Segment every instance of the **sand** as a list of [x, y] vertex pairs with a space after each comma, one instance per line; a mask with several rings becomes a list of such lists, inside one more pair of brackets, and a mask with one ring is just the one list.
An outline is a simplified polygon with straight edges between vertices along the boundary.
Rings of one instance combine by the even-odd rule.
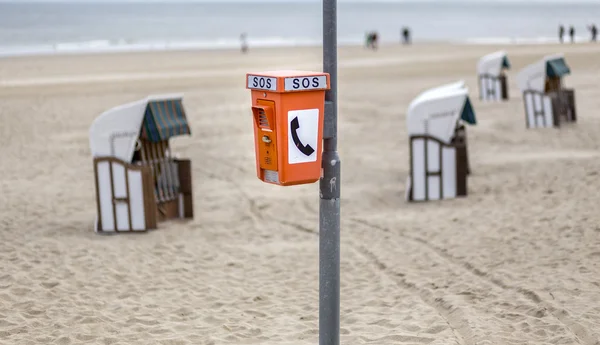
[[[320, 48], [252, 50], [246, 57], [236, 51], [144, 53], [86, 56], [34, 57], [0, 60], [0, 344], [165, 344], [317, 344], [318, 338], [318, 184], [284, 188], [265, 184], [255, 177], [250, 95], [244, 84], [244, 72], [286, 68], [321, 70]], [[341, 339], [342, 344], [433, 344], [437, 345], [564, 344], [600, 345], [600, 112], [600, 45], [468, 46], [433, 44], [408, 47], [386, 46], [375, 52], [356, 47], [339, 49], [339, 147], [342, 160]], [[161, 223], [158, 230], [143, 234], [100, 236], [92, 231], [96, 208], [88, 129], [94, 118], [108, 108], [160, 92], [182, 92], [193, 136], [174, 139], [175, 152], [192, 160], [195, 215], [194, 221]], [[408, 204], [404, 199], [408, 162], [408, 141], [405, 128], [406, 109], [410, 101], [422, 90], [464, 78], [469, 88], [479, 124], [468, 128], [472, 174], [468, 181], [469, 197], [439, 202]], [[526, 130], [523, 103], [516, 84], [516, 71], [548, 53], [564, 52], [573, 72], [565, 82], [576, 89], [578, 123], [559, 129]], [[513, 68], [509, 73], [510, 102], [483, 104], [478, 99], [475, 68], [478, 57], [498, 49], [507, 49]]]

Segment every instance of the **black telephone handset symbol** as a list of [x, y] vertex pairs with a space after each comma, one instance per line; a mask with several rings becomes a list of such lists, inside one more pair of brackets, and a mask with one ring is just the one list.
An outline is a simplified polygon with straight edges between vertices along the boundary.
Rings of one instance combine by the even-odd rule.
[[300, 126], [299, 124], [298, 117], [295, 117], [291, 122], [290, 124], [291, 128], [291, 133], [293, 141], [295, 145], [304, 155], [309, 156], [315, 151], [310, 145], [303, 145], [298, 136], [297, 131], [298, 130]]

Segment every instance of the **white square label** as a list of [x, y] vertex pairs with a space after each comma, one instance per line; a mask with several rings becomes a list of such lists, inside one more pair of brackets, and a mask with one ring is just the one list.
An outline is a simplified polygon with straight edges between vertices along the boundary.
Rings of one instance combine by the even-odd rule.
[[306, 109], [304, 110], [296, 110], [288, 112], [288, 164], [293, 164], [309, 162], [315, 162], [317, 159], [318, 137], [319, 121], [319, 109]]

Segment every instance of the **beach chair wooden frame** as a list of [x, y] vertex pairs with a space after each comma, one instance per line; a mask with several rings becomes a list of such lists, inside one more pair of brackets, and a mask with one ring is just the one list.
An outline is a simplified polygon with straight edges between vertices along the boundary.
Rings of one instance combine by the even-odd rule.
[[467, 175], [471, 175], [471, 167], [470, 167], [468, 151], [467, 136], [466, 126], [464, 124], [460, 123], [457, 126], [455, 133], [455, 137], [454, 139], [457, 143], [466, 145], [465, 146], [464, 155], [466, 170]]
[[[503, 72], [500, 76], [496, 76], [488, 74], [480, 74], [479, 77], [478, 87], [480, 100], [495, 99], [497, 91], [500, 93], [500, 100], [508, 100], [509, 98], [507, 80], [506, 76]], [[494, 86], [499, 84], [499, 90]], [[482, 87], [483, 84], [486, 87]]]
[[[466, 131], [457, 129], [450, 145], [434, 137], [426, 135], [417, 135], [411, 136], [409, 141], [410, 149], [410, 179], [411, 183], [408, 192], [408, 200], [414, 202], [436, 200], [455, 197], [467, 196], [467, 188], [468, 162], [466, 137], [459, 133]], [[414, 192], [416, 177], [416, 171], [413, 158], [415, 145], [419, 140], [424, 142], [424, 185], [424, 199], [415, 199]], [[437, 145], [437, 169], [430, 169], [429, 150], [430, 144]], [[444, 189], [444, 182], [449, 178], [453, 178], [456, 187], [455, 192], [448, 196]], [[450, 157], [454, 157], [454, 172], [445, 173], [443, 167], [446, 165], [444, 161], [444, 156]], [[437, 197], [430, 198], [430, 192], [432, 183], [430, 177], [434, 177], [438, 179], [437, 188]], [[451, 154], [443, 155], [449, 150], [453, 151]]]
[[523, 94], [525, 113], [526, 128], [549, 127], [559, 128], [562, 123], [573, 123], [577, 121], [577, 116], [575, 104], [575, 91], [572, 89], [562, 89], [554, 91], [546, 92], [541, 92], [534, 90], [525, 90]]
[[[130, 164], [114, 157], [96, 157], [94, 161], [94, 165], [97, 211], [99, 215], [103, 212], [102, 205], [100, 201], [101, 193], [98, 171], [106, 164], [110, 172], [109, 177], [112, 219], [120, 220], [117, 214], [118, 204], [124, 204], [127, 208], [126, 216], [127, 222], [126, 226], [109, 226], [111, 232], [124, 232], [135, 231], [144, 232], [150, 229], [156, 229], [159, 222], [177, 218], [193, 218], [193, 211], [191, 177], [191, 160], [172, 159], [171, 162], [177, 165], [177, 181], [181, 181], [177, 190], [178, 197], [165, 198], [160, 196], [159, 188], [163, 188], [167, 186], [159, 186], [153, 172], [150, 164]], [[145, 226], [141, 227], [133, 227], [132, 214], [133, 201], [131, 196], [130, 179], [141, 178], [142, 191], [137, 200], [143, 200], [143, 207]], [[125, 187], [119, 195], [115, 186], [115, 179], [119, 179], [119, 176], [123, 176]], [[97, 232], [106, 233], [103, 227], [102, 218], [98, 219]]]

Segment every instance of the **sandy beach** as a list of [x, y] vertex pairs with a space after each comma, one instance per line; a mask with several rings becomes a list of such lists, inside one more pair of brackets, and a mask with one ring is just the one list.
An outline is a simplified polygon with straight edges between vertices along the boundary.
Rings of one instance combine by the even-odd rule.
[[[255, 49], [245, 56], [236, 51], [166, 52], [7, 58], [0, 61], [0, 344], [213, 345], [228, 344], [316, 344], [318, 340], [318, 184], [283, 188], [263, 183], [256, 178], [249, 90], [245, 90], [245, 72], [291, 68], [321, 70], [321, 48]], [[339, 49], [339, 147], [342, 163], [341, 295], [341, 344], [501, 345], [506, 344], [600, 344], [600, 112], [600, 44], [496, 46], [425, 44], [408, 47], [384, 46], [375, 53], [356, 46]], [[87, 132], [93, 120], [106, 109], [153, 94], [182, 92], [192, 135], [173, 140], [174, 151], [192, 160], [195, 220], [160, 223], [157, 230], [142, 234], [99, 236], [92, 230], [96, 211], [93, 168]], [[467, 128], [471, 169], [467, 198], [412, 204], [404, 201], [409, 152], [405, 118], [408, 105], [422, 90], [462, 79], [467, 83], [479, 124]], [[578, 122], [559, 129], [526, 129], [523, 102], [516, 83], [517, 71], [547, 54], [563, 52], [572, 71], [565, 84], [576, 89]], [[482, 55], [505, 48], [513, 68], [508, 72], [510, 101], [503, 103], [483, 103], [478, 100], [476, 62]]]

